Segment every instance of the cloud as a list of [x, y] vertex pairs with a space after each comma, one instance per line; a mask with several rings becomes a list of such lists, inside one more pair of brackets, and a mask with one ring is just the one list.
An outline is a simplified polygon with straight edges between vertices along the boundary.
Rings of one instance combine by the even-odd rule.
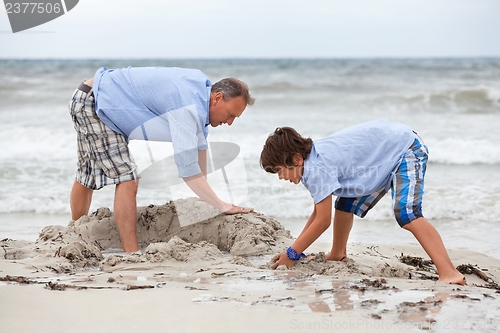
[[[79, 6], [63, 17], [41, 26], [22, 36], [0, 35], [2, 46], [0, 57], [120, 57], [218, 58], [239, 57], [395, 57], [500, 56], [500, 46], [496, 32], [500, 30], [500, 20], [495, 16], [500, 10], [500, 2], [493, 0], [420, 0], [353, 0], [349, 1], [323, 0], [300, 1], [294, 0], [269, 0], [240, 1], [218, 0], [207, 1], [197, 0], [150, 0], [146, 1], [126, 0], [88, 0], [79, 2]], [[0, 16], [0, 30], [8, 30], [6, 14], [5, 19]], [[37, 31], [52, 31], [52, 34], [36, 34]]]

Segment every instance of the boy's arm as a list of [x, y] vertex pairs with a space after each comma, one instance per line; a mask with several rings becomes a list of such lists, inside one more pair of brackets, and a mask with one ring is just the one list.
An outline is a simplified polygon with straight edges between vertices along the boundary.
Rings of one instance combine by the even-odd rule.
[[[317, 204], [315, 204], [314, 210], [300, 235], [290, 247], [298, 254], [302, 253], [306, 249], [328, 228], [331, 222], [332, 206], [332, 197], [330, 194], [329, 196]], [[288, 258], [287, 251], [278, 254], [271, 259], [274, 260], [278, 260], [272, 265], [272, 269], [276, 269], [279, 265], [284, 265], [289, 268], [293, 266], [296, 261]]]
[[300, 254], [310, 246], [323, 232], [327, 230], [331, 223], [332, 213], [332, 196], [330, 195], [323, 200], [317, 204], [315, 204], [314, 210], [303, 231], [291, 246], [296, 252]]
[[300, 238], [305, 232], [314, 220], [316, 217], [316, 205], [314, 205], [313, 211], [310, 216], [307, 222], [302, 231], [297, 238]]

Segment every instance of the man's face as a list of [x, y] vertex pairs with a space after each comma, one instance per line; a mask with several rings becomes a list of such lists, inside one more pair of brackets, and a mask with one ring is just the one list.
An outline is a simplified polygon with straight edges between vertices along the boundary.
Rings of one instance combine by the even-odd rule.
[[211, 95], [210, 102], [209, 119], [212, 127], [216, 127], [220, 125], [225, 124], [231, 125], [236, 118], [241, 116], [246, 107], [246, 103], [243, 97], [241, 96], [232, 99], [224, 100], [222, 93], [218, 92]]

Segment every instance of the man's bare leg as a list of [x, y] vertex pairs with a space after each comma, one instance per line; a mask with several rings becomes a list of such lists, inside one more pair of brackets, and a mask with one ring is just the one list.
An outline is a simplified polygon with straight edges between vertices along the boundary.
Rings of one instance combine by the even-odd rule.
[[83, 216], [88, 215], [88, 213], [92, 199], [93, 190], [82, 185], [82, 184], [75, 180], [70, 194], [70, 204], [72, 216], [72, 220], [76, 220]]
[[438, 270], [439, 278], [438, 282], [465, 285], [465, 278], [455, 267], [451, 261], [438, 232], [425, 218], [421, 217], [403, 226], [403, 228], [410, 231], [415, 237], [429, 256]]
[[136, 232], [137, 214], [136, 198], [138, 185], [136, 181], [132, 180], [116, 185], [114, 204], [114, 214], [118, 230], [119, 230], [122, 246], [124, 252], [134, 252], [139, 250]]
[[331, 251], [326, 256], [327, 260], [341, 261], [345, 261], [347, 258], [346, 248], [349, 235], [353, 225], [353, 214], [345, 212], [335, 209], [333, 227], [333, 242]]

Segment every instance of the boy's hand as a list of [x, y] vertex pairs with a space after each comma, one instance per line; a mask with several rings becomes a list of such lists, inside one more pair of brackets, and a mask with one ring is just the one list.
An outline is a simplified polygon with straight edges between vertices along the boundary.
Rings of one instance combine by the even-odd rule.
[[277, 262], [270, 268], [275, 269], [281, 265], [285, 265], [287, 268], [291, 268], [296, 262], [296, 260], [289, 259], [285, 250], [283, 252], [276, 255], [271, 259], [273, 260], [277, 260]]

